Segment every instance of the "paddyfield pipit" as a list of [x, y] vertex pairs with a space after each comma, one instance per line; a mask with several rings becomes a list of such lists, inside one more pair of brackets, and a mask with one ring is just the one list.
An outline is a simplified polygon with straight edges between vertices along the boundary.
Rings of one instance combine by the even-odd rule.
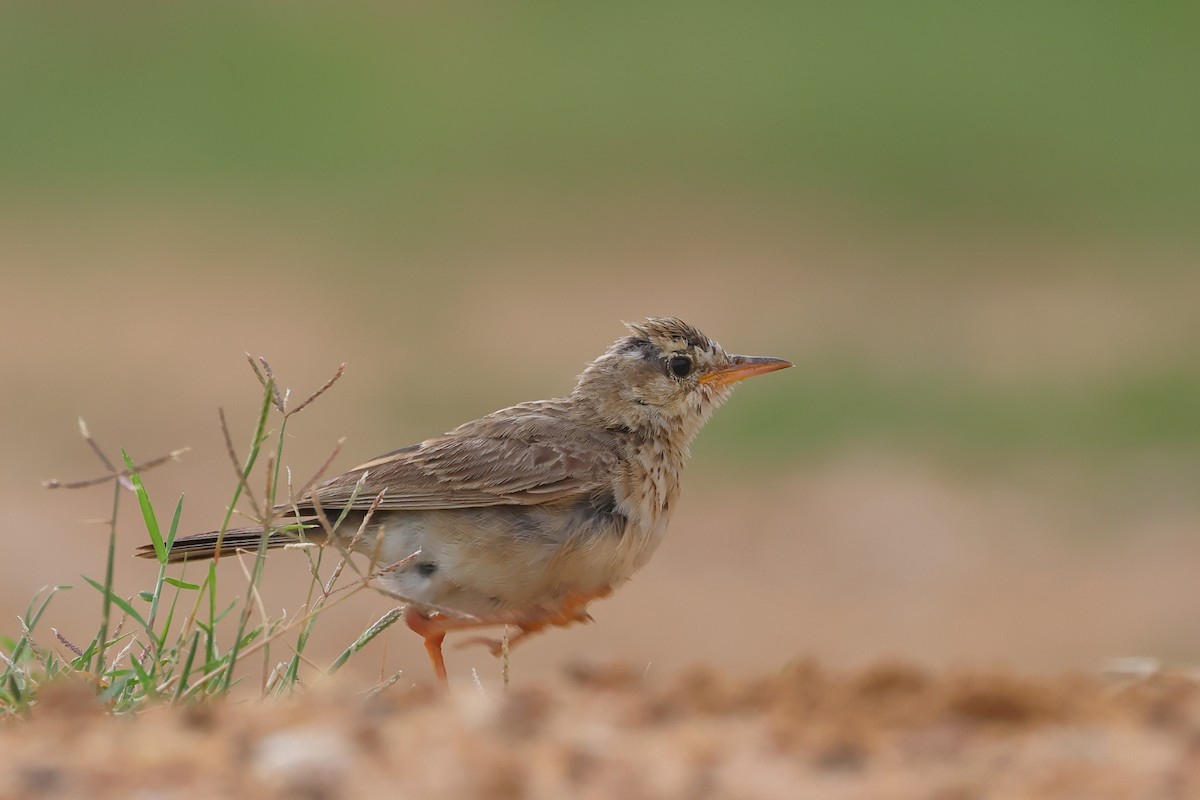
[[[791, 366], [785, 359], [733, 355], [691, 325], [674, 318], [652, 318], [626, 326], [631, 331], [585, 368], [569, 396], [511, 406], [465, 424], [441, 436], [380, 456], [320, 485], [294, 503], [280, 506], [267, 546], [326, 541], [369, 555], [373, 565], [402, 565], [379, 572], [375, 583], [409, 603], [405, 622], [422, 637], [439, 681], [447, 680], [441, 645], [448, 631], [511, 624], [518, 629], [510, 644], [542, 629], [587, 620], [586, 604], [611, 593], [644, 565], [660, 543], [678, 498], [682, 470], [693, 438], [740, 380]], [[262, 527], [203, 533], [175, 540], [170, 559], [208, 558], [259, 546]], [[316, 523], [320, 516], [341, 522], [336, 528]], [[154, 557], [149, 545], [139, 555]], [[497, 653], [499, 643], [483, 639]]]

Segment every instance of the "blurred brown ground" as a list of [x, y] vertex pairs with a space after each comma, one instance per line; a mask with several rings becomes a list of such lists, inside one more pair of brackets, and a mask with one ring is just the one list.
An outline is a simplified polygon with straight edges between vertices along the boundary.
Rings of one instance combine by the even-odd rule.
[[396, 690], [368, 699], [327, 684], [288, 702], [211, 704], [177, 709], [159, 705], [133, 719], [101, 714], [90, 691], [65, 681], [46, 689], [30, 722], [0, 726], [0, 796], [126, 798], [132, 793], [207, 798], [414, 796], [463, 800], [509, 798], [686, 798], [788, 800], [795, 798], [1063, 798], [1194, 797], [1200, 788], [1200, 757], [1194, 744], [1200, 716], [1200, 691], [1193, 676], [1178, 674], [1107, 680], [1077, 675], [1037, 679], [994, 670], [930, 672], [894, 662], [859, 671], [827, 671], [806, 661], [767, 677], [743, 679], [700, 668], [669, 680], [617, 666], [583, 668], [511, 692]]

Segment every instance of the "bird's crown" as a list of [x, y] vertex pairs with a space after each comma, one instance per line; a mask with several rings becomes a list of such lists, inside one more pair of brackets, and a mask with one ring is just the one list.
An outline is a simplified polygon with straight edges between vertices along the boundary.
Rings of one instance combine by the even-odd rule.
[[720, 347], [706, 335], [693, 326], [676, 317], [651, 317], [641, 322], [628, 322], [624, 323], [633, 335], [624, 340], [629, 344], [650, 343], [662, 351], [680, 350], [690, 348], [698, 351], [715, 351]]

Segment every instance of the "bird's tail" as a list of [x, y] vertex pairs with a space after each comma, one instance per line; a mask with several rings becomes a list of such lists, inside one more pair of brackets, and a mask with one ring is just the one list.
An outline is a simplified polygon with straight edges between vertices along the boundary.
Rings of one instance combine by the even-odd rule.
[[[175, 540], [168, 554], [168, 562], [207, 559], [234, 554], [239, 551], [258, 551], [264, 532], [261, 527], [227, 529], [222, 537], [217, 530], [182, 537]], [[319, 526], [300, 531], [293, 526], [283, 529], [272, 530], [267, 536], [267, 549], [278, 549], [289, 545], [318, 544], [326, 538]], [[136, 555], [143, 558], [157, 558], [152, 543], [137, 547]]]

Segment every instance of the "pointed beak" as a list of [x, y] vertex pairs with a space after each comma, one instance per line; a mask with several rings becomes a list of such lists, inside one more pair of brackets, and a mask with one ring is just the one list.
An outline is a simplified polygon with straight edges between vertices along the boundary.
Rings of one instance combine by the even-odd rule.
[[729, 365], [721, 369], [702, 376], [698, 379], [700, 383], [718, 387], [724, 387], [750, 377], [779, 370], [794, 366], [791, 362], [780, 358], [734, 355]]

